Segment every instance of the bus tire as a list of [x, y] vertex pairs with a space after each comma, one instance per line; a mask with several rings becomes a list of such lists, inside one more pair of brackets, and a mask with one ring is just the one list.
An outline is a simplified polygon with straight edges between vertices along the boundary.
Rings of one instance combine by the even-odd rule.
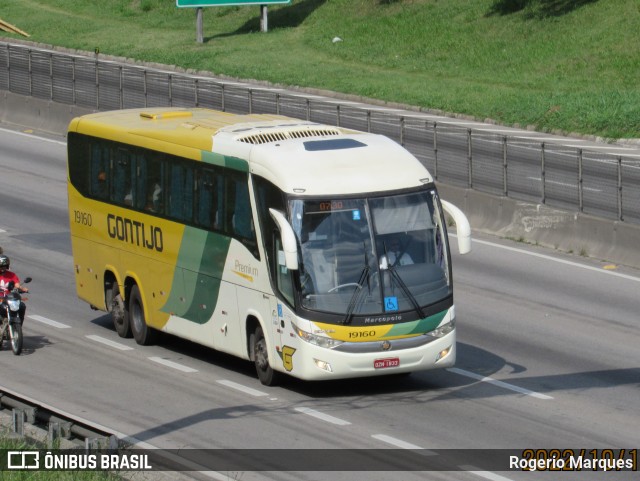
[[125, 308], [125, 304], [119, 292], [118, 286], [116, 284], [113, 288], [109, 309], [114, 327], [119, 336], [123, 338], [128, 338], [132, 337], [129, 316], [129, 311]]
[[144, 308], [138, 286], [133, 284], [129, 297], [128, 312], [128, 315], [132, 334], [136, 342], [140, 345], [149, 345], [155, 342], [157, 331], [147, 325], [144, 312]]
[[263, 385], [270, 386], [276, 385], [278, 381], [279, 375], [269, 364], [268, 352], [266, 340], [261, 326], [257, 326], [254, 333], [253, 352], [253, 356], [258, 378]]

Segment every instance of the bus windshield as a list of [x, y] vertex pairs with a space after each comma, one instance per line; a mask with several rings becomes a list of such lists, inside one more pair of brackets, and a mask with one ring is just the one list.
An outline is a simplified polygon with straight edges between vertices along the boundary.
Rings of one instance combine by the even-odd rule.
[[435, 189], [386, 196], [319, 200], [294, 199], [289, 202], [292, 225], [300, 246], [301, 264], [299, 269], [302, 307], [308, 310], [337, 314], [345, 324], [354, 316], [391, 315], [414, 310], [420, 317], [425, 317], [422, 308], [438, 302], [451, 295], [451, 285], [445, 229], [439, 201]]

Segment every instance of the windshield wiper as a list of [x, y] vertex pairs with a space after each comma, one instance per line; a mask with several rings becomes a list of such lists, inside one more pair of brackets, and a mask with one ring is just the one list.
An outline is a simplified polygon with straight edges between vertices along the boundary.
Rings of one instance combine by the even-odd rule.
[[356, 289], [352, 295], [349, 304], [347, 308], [345, 317], [341, 324], [347, 324], [351, 319], [354, 310], [365, 282], [366, 281], [370, 291], [369, 278], [370, 267], [369, 265], [367, 253], [366, 246], [363, 241], [364, 255], [364, 259], [365, 265], [360, 275], [358, 280]]
[[422, 309], [418, 303], [416, 299], [397, 272], [395, 266], [389, 265], [387, 270], [391, 272], [392, 276], [397, 282], [400, 287], [407, 297], [413, 306], [415, 311], [419, 314], [420, 318], [423, 319], [426, 317]]
[[351, 319], [354, 310], [363, 288], [365, 281], [368, 281], [368, 276], [370, 269], [368, 263], [363, 269], [359, 278], [356, 289], [352, 295], [349, 304], [347, 308], [345, 317], [341, 324], [347, 324]]

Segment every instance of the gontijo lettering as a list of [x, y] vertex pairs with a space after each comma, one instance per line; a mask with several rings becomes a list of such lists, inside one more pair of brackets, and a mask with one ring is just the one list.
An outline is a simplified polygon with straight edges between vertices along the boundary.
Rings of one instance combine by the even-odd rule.
[[112, 214], [108, 214], [107, 219], [107, 228], [109, 237], [138, 246], [162, 252], [163, 248], [163, 237], [162, 230], [158, 227], [151, 225], [146, 225], [142, 222], [136, 221]]

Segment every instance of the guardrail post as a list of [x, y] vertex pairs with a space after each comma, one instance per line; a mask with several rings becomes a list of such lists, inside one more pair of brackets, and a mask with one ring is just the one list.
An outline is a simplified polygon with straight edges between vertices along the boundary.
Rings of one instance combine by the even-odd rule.
[[73, 105], [77, 105], [76, 94], [76, 60], [74, 56], [72, 59], [72, 93]]
[[578, 194], [579, 212], [583, 212], [583, 153], [582, 149], [578, 149]]
[[223, 112], [226, 111], [225, 92], [225, 85], [223, 82], [221, 85], [221, 109]]
[[98, 56], [97, 50], [96, 49], [95, 70], [95, 76], [96, 98], [96, 104], [95, 106], [98, 111], [100, 108], [99, 91], [100, 87], [99, 80], [99, 65], [97, 56]]
[[248, 114], [252, 114], [253, 113], [252, 111], [253, 93], [253, 89], [249, 88], [248, 91]]
[[58, 443], [58, 441], [61, 437], [61, 430], [60, 423], [56, 422], [50, 422], [48, 426], [47, 445], [49, 449], [56, 447]]
[[173, 77], [172, 74], [168, 74], [168, 102], [170, 107], [174, 106], [173, 105], [172, 92], [172, 81]]
[[50, 100], [54, 101], [54, 91], [53, 70], [53, 54], [49, 54], [49, 69], [50, 89]]
[[306, 100], [306, 120], [309, 121], [310, 121], [310, 100], [308, 97]]
[[340, 127], [341, 119], [341, 115], [340, 104], [337, 104], [336, 107], [336, 126], [339, 127]]
[[24, 410], [17, 408], [13, 408], [12, 413], [12, 428], [13, 432], [21, 436], [25, 435], [24, 434], [24, 427], [25, 419], [26, 415]]
[[544, 204], [546, 203], [546, 170], [545, 161], [545, 144], [543, 141], [541, 144], [541, 203]]
[[7, 59], [6, 63], [7, 75], [7, 82], [8, 90], [10, 93], [11, 89], [11, 76], [10, 72], [11, 68], [11, 61], [10, 46], [8, 43], [6, 47], [7, 53]]
[[623, 195], [622, 176], [622, 157], [618, 155], [617, 170], [617, 192], [618, 214], [618, 218], [620, 221], [624, 221], [623, 214], [623, 200], [622, 193]]
[[276, 92], [276, 115], [280, 115], [280, 93], [278, 92]]
[[146, 109], [148, 106], [148, 101], [147, 82], [147, 71], [143, 69], [143, 90], [145, 102], [144, 101], [144, 105]]
[[473, 177], [472, 154], [472, 131], [469, 127], [467, 130], [467, 139], [468, 161], [468, 187], [471, 188], [473, 187]]
[[124, 94], [123, 90], [124, 80], [123, 68], [121, 65], [119, 68], [119, 101], [120, 109], [124, 109]]
[[199, 107], [199, 79], [194, 79], [194, 103], [195, 107]]
[[28, 52], [28, 63], [29, 83], [29, 93], [31, 96], [33, 91], [32, 88], [32, 77], [33, 79], [32, 70], [32, 66], [31, 49], [29, 49]]
[[399, 124], [400, 145], [404, 147], [405, 143], [404, 139], [405, 137], [405, 118], [406, 117], [402, 116], [399, 119]]
[[367, 122], [367, 132], [370, 133], [371, 133], [371, 110], [367, 110], [366, 114]]
[[437, 125], [438, 125], [437, 121], [434, 121], [433, 132], [433, 140], [434, 162], [434, 179], [437, 180], [438, 178], [438, 149], [437, 144], [438, 146], [437, 135]]
[[507, 137], [508, 136], [504, 135], [502, 144], [503, 148], [503, 194], [505, 197], [508, 196], [508, 177], [507, 170], [508, 166], [507, 159]]

